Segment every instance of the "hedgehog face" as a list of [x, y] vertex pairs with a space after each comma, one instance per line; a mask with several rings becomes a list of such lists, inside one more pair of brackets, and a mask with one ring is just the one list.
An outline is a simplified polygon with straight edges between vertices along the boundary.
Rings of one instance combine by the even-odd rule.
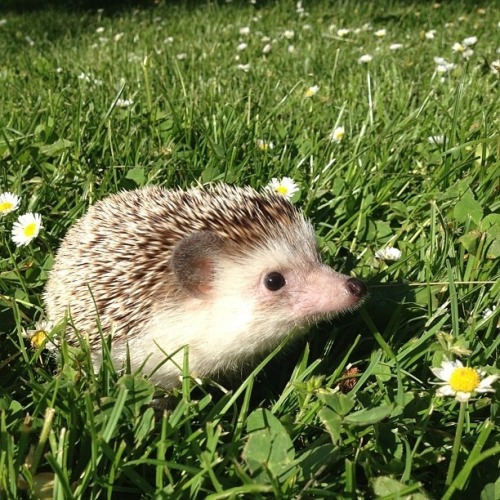
[[[296, 228], [288, 228], [281, 234], [275, 232], [272, 238], [267, 239], [242, 253], [231, 243], [209, 231], [193, 233], [178, 244], [174, 250], [171, 261], [172, 269], [180, 287], [187, 296], [186, 305], [190, 303], [198, 316], [203, 313], [201, 331], [197, 335], [207, 339], [208, 331], [215, 347], [233, 358], [242, 358], [242, 351], [246, 356], [272, 349], [284, 336], [309, 324], [353, 308], [360, 304], [366, 292], [365, 286], [359, 281], [337, 273], [320, 262], [314, 244], [312, 229], [300, 226]], [[192, 342], [199, 343], [194, 337]]]

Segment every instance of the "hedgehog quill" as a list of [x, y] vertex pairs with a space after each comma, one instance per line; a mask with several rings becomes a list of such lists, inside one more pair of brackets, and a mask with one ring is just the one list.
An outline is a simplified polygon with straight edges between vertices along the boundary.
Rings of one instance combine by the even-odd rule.
[[[69, 315], [79, 332], [87, 334], [96, 365], [100, 363], [100, 337], [96, 324], [98, 319], [104, 332], [112, 335], [112, 359], [118, 368], [122, 366], [129, 350], [133, 370], [140, 367], [158, 385], [167, 389], [178, 385], [183, 361], [183, 348], [188, 345], [190, 371], [200, 377], [210, 377], [233, 372], [272, 350], [287, 336], [297, 336], [311, 324], [359, 306], [368, 291], [361, 280], [340, 274], [321, 263], [316, 247], [314, 230], [303, 214], [284, 197], [268, 191], [260, 193], [252, 189], [217, 184], [208, 187], [177, 190], [148, 187], [112, 195], [96, 203], [69, 231], [60, 246], [44, 294], [48, 319], [58, 322]], [[67, 337], [70, 342], [77, 342], [75, 332], [68, 330]], [[166, 353], [173, 356], [166, 363]]]

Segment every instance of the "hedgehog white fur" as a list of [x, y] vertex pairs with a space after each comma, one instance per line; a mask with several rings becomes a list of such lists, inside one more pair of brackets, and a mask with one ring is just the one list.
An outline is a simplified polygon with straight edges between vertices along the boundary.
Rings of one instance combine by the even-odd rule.
[[[112, 334], [112, 357], [118, 368], [126, 360], [128, 346], [132, 368], [141, 368], [160, 386], [168, 388], [178, 385], [183, 363], [184, 349], [188, 345], [190, 372], [200, 377], [234, 371], [277, 346], [285, 336], [302, 331], [309, 324], [359, 306], [366, 293], [366, 287], [360, 280], [339, 274], [321, 263], [316, 248], [314, 231], [309, 221], [285, 198], [272, 192], [259, 193], [252, 189], [217, 184], [204, 188], [193, 188], [185, 191], [148, 187], [113, 195], [97, 203], [71, 228], [61, 244], [45, 290], [46, 311], [50, 320], [59, 321], [69, 314], [79, 332], [87, 334], [97, 364], [100, 358], [100, 338], [96, 322], [98, 318], [103, 331]], [[76, 341], [75, 332], [68, 331], [69, 341]]]

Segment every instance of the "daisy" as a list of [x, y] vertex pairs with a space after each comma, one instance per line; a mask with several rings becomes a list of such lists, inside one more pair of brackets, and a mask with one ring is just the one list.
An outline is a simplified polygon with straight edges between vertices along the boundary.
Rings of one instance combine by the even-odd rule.
[[403, 44], [399, 43], [394, 43], [389, 46], [390, 51], [391, 50], [399, 50], [403, 48]]
[[457, 53], [461, 53], [465, 51], [466, 47], [460, 43], [459, 42], [455, 42], [452, 47], [452, 50]]
[[374, 33], [375, 36], [379, 38], [382, 38], [386, 36], [387, 32], [387, 30], [385, 29], [380, 29], [375, 32]]
[[379, 260], [390, 261], [396, 261], [400, 259], [402, 255], [402, 252], [398, 249], [394, 247], [390, 246], [386, 247], [376, 251], [375, 256], [375, 258]]
[[267, 141], [262, 139], [258, 139], [257, 142], [257, 147], [262, 151], [266, 151], [274, 149], [274, 143], [271, 141]]
[[363, 64], [371, 62], [373, 60], [373, 56], [369, 54], [363, 54], [358, 60], [358, 64]]
[[342, 29], [338, 29], [336, 35], [337, 33], [337, 36], [342, 38], [347, 36], [349, 34], [350, 30], [345, 28], [340, 28]]
[[341, 142], [345, 135], [345, 130], [343, 126], [338, 126], [330, 133], [329, 138], [331, 142], [333, 142], [337, 143]]
[[30, 340], [32, 347], [36, 349], [41, 347], [44, 344], [48, 337], [50, 332], [53, 328], [53, 322], [43, 320], [35, 323], [34, 329], [30, 329], [23, 333], [22, 337]]
[[[443, 59], [441, 63], [437, 63], [436, 70], [439, 73], [445, 73], [453, 70], [456, 68], [456, 64], [448, 62]], [[435, 60], [437, 59], [441, 59], [443, 58], [435, 58]]]
[[436, 32], [436, 30], [430, 30], [426, 32], [425, 33], [425, 38], [429, 40], [434, 39]]
[[13, 226], [12, 233], [12, 238], [16, 246], [23, 246], [29, 244], [33, 239], [37, 237], [41, 228], [43, 227], [42, 222], [41, 215], [37, 213], [27, 213], [20, 216]]
[[318, 85], [314, 85], [310, 87], [305, 91], [305, 96], [307, 97], [311, 97], [315, 95], [319, 91], [319, 87]]
[[437, 145], [443, 145], [445, 141], [445, 136], [443, 135], [437, 135], [433, 136], [429, 136], [427, 139], [427, 140], [430, 144]]
[[4, 193], [0, 194], [0, 216], [5, 215], [16, 210], [20, 202], [20, 198], [16, 195], [9, 192]]
[[271, 182], [268, 184], [267, 189], [272, 191], [289, 199], [299, 190], [298, 186], [296, 182], [292, 179], [288, 177], [283, 177], [282, 179], [272, 178]]
[[244, 43], [240, 43], [237, 47], [236, 50], [238, 51], [242, 51], [246, 49], [247, 49], [248, 45], [247, 44], [243, 42]]
[[130, 107], [133, 103], [133, 100], [131, 99], [121, 99], [121, 98], [117, 100], [115, 106], [119, 108], [126, 108]]
[[472, 46], [476, 44], [478, 40], [479, 39], [475, 36], [470, 36], [472, 37], [468, 37], [462, 40], [462, 44], [466, 46]]
[[495, 60], [490, 64], [491, 72], [497, 75], [500, 75], [500, 60]]
[[243, 27], [239, 29], [239, 34], [242, 35], [249, 35], [251, 30], [250, 29], [249, 27]]
[[295, 34], [293, 30], [285, 30], [283, 34], [284, 38], [285, 38], [289, 40], [293, 39]]
[[431, 369], [435, 376], [439, 378], [442, 382], [437, 382], [440, 386], [436, 392], [437, 397], [454, 396], [457, 401], [464, 403], [468, 401], [474, 393], [496, 392], [491, 386], [500, 377], [497, 375], [491, 375], [484, 378], [485, 372], [468, 367], [464, 367], [462, 363], [458, 360], [454, 362], [446, 360], [442, 362], [440, 367]]
[[242, 71], [247, 72], [250, 70], [250, 64], [248, 63], [246, 64], [239, 64], [235, 67], [238, 67], [236, 68]]
[[272, 45], [269, 43], [268, 43], [263, 47], [262, 51], [263, 55], [264, 53], [265, 55], [270, 53], [272, 49]]
[[484, 319], [486, 319], [493, 315], [496, 310], [496, 305], [494, 305], [490, 308], [486, 308], [483, 312], [482, 315]]

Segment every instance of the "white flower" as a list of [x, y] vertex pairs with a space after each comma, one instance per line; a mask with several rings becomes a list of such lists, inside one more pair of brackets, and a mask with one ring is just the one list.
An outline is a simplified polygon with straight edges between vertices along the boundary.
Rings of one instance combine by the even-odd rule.
[[245, 72], [248, 72], [250, 69], [250, 64], [248, 63], [246, 64], [239, 64], [235, 67], [238, 67], [236, 68]]
[[248, 27], [243, 27], [239, 29], [239, 34], [245, 36], [250, 34], [250, 28]]
[[484, 319], [486, 319], [493, 315], [496, 310], [496, 305], [494, 305], [490, 308], [486, 308], [483, 312], [482, 315]]
[[241, 51], [245, 50], [248, 46], [246, 43], [241, 43], [236, 47], [237, 51]]
[[393, 43], [395, 44], [391, 44], [389, 47], [390, 50], [399, 50], [403, 48], [403, 44], [399, 43]]
[[433, 59], [436, 65], [436, 71], [440, 73], [443, 73], [451, 71], [455, 69], [456, 68], [456, 64], [448, 62], [445, 59], [441, 57], [434, 57]]
[[373, 60], [373, 56], [369, 54], [363, 54], [358, 60], [358, 64], [365, 64], [370, 62]]
[[349, 34], [350, 30], [345, 28], [340, 28], [342, 29], [337, 30], [337, 36], [342, 38], [347, 36]]
[[289, 45], [287, 49], [288, 53], [290, 53], [290, 54], [294, 52], [295, 52], [295, 48], [294, 45]]
[[461, 53], [465, 51], [465, 46], [459, 43], [460, 42], [455, 42], [452, 47], [452, 49], [454, 52]]
[[35, 323], [34, 328], [23, 332], [22, 336], [30, 341], [33, 348], [37, 349], [44, 345], [50, 333], [54, 326], [53, 322], [44, 320]]
[[387, 32], [387, 30], [385, 29], [380, 29], [375, 32], [374, 33], [375, 36], [379, 38], [382, 38], [386, 36]]
[[285, 30], [283, 34], [284, 38], [290, 40], [294, 38], [295, 34], [293, 30]]
[[178, 53], [176, 56], [177, 59], [180, 60], [186, 60], [188, 56], [187, 53]]
[[305, 96], [307, 97], [311, 97], [317, 94], [319, 90], [320, 89], [318, 85], [314, 85], [310, 87], [305, 91]]
[[434, 136], [429, 136], [427, 139], [430, 144], [437, 145], [443, 145], [445, 141], [445, 136], [443, 135], [436, 135]]
[[85, 82], [90, 82], [91, 80], [90, 76], [89, 76], [83, 72], [81, 72], [78, 76], [77, 78], [80, 80], [87, 81]]
[[114, 42], [117, 42], [123, 38], [124, 34], [123, 32], [120, 32], [116, 34], [113, 38]]
[[474, 52], [471, 48], [467, 48], [462, 54], [462, 56], [464, 59], [468, 59], [472, 56]]
[[500, 60], [494, 60], [496, 61], [492, 61], [490, 65], [491, 71], [493, 73], [497, 75], [500, 75]]
[[479, 39], [475, 36], [470, 36], [472, 37], [468, 37], [462, 40], [462, 44], [466, 46], [472, 46], [476, 44], [478, 40]]
[[269, 42], [268, 44], [266, 44], [262, 50], [263, 55], [264, 54], [267, 54], [271, 52], [272, 48], [272, 46]]
[[266, 151], [274, 149], [274, 143], [271, 141], [267, 141], [262, 139], [258, 139], [257, 142], [257, 147], [262, 151]]
[[454, 396], [457, 401], [462, 402], [467, 402], [471, 397], [475, 393], [496, 392], [491, 386], [499, 377], [498, 375], [492, 375], [482, 378], [486, 374], [482, 371], [468, 367], [464, 367], [462, 363], [458, 360], [454, 362], [446, 360], [442, 362], [440, 367], [431, 369], [435, 376], [439, 378], [442, 382], [437, 382], [440, 386], [436, 392], [437, 397]]
[[20, 216], [13, 226], [12, 233], [12, 238], [17, 247], [29, 244], [33, 239], [37, 237], [41, 228], [43, 227], [42, 222], [41, 215], [37, 213], [27, 213]]
[[338, 143], [341, 142], [345, 135], [345, 130], [343, 126], [338, 126], [330, 133], [329, 137], [330, 141]]
[[307, 17], [308, 15], [307, 11], [303, 8], [301, 0], [298, 0], [296, 4], [296, 10], [297, 14], [301, 17]]
[[434, 39], [436, 31], [437, 30], [430, 30], [426, 32], [425, 33], [425, 38], [429, 40]]
[[9, 192], [5, 192], [0, 195], [0, 216], [5, 215], [16, 210], [20, 202], [20, 198], [16, 195]]
[[133, 104], [133, 100], [131, 99], [121, 99], [121, 98], [117, 100], [115, 106], [119, 108], [127, 108]]
[[299, 190], [298, 186], [296, 182], [292, 179], [288, 177], [283, 177], [282, 179], [272, 178], [271, 182], [268, 184], [267, 189], [272, 191], [289, 199]]
[[400, 259], [402, 255], [402, 252], [398, 249], [394, 247], [390, 246], [388, 246], [376, 251], [375, 256], [375, 258], [379, 260], [390, 261], [396, 261]]
[[104, 32], [105, 30], [105, 28], [103, 27], [99, 27], [96, 29], [96, 33], [100, 34]]

